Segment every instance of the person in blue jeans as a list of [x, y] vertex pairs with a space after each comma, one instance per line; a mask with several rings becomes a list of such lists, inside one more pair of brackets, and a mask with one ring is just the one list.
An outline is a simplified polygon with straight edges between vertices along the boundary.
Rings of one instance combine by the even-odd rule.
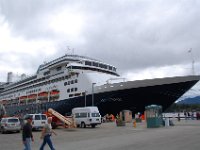
[[47, 124], [45, 124], [43, 130], [42, 129], [41, 139], [43, 139], [43, 142], [40, 148], [40, 150], [44, 150], [44, 148], [46, 144], [46, 142], [49, 146], [51, 150], [55, 150], [55, 149], [51, 140], [51, 137], [52, 133], [56, 135], [57, 135], [52, 129], [51, 123], [52, 121], [52, 117], [48, 117], [47, 122]]
[[24, 150], [31, 150], [31, 141], [35, 141], [34, 140], [32, 133], [32, 119], [29, 115], [26, 119], [27, 121], [25, 125], [23, 127], [22, 134], [22, 138], [24, 146], [25, 147]]

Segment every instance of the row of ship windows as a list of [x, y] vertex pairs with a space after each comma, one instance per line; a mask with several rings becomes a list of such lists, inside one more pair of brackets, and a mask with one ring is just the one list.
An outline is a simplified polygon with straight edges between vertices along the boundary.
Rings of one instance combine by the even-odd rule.
[[[69, 94], [69, 98], [70, 97], [82, 96], [81, 95], [81, 93], [75, 93], [73, 94]], [[85, 94], [83, 93], [82, 93], [83, 96]]]
[[67, 93], [73, 92], [76, 91], [74, 92], [78, 91], [78, 88], [72, 88], [70, 89], [71, 88], [67, 89]]
[[103, 70], [99, 68], [83, 67], [84, 66], [71, 66], [67, 68], [69, 69], [73, 69], [71, 70], [75, 69], [86, 70], [96, 71], [110, 74], [114, 75], [119, 76], [116, 72], [112, 72], [108, 70]]
[[69, 94], [69, 98], [70, 97], [83, 96], [85, 96], [86, 93], [84, 92], [80, 93], [76, 93], [72, 94], [74, 93]]
[[95, 62], [85, 61], [85, 65], [98, 67], [111, 70], [116, 71], [116, 68], [111, 66], [99, 63]]
[[42, 91], [41, 90], [41, 88], [32, 90], [26, 92], [26, 94], [30, 94], [38, 92]]
[[[19, 99], [17, 100], [9, 100], [4, 104], [7, 106], [12, 105], [13, 106], [18, 105], [22, 105], [34, 103], [37, 103], [37, 101], [40, 101], [40, 103], [46, 102], [49, 100], [47, 99], [43, 99], [35, 101], [37, 100], [35, 99], [30, 100], [26, 100], [20, 101]], [[70, 97], [82, 96], [80, 95], [84, 96], [85, 94], [85, 92], [81, 92], [83, 93], [79, 93], [69, 94], [69, 98]], [[71, 88], [73, 89], [68, 89], [69, 93], [71, 90], [71, 92], [79, 90], [76, 88]], [[53, 99], [51, 98], [50, 97], [49, 102], [54, 101], [57, 99]]]
[[71, 81], [64, 82], [64, 86], [72, 84], [78, 83], [78, 80], [76, 78], [75, 80], [71, 80]]
[[[116, 71], [116, 68], [111, 66], [99, 63], [95, 62], [87, 61], [85, 61], [85, 65], [98, 67], [110, 70], [115, 71]], [[62, 66], [60, 66], [56, 68], [56, 71], [58, 71], [62, 70]], [[45, 76], [50, 74], [50, 71], [47, 71], [42, 74], [45, 75]]]
[[[43, 73], [44, 76], [48, 75], [52, 72], [49, 71], [47, 71]], [[61, 71], [62, 70], [62, 66], [60, 66], [56, 68], [56, 71]]]
[[[37, 103], [37, 101], [40, 101], [40, 103], [42, 103], [46, 101], [47, 103], [48, 99], [41, 99], [39, 100], [39, 98], [36, 102], [36, 99], [28, 100], [21, 101], [18, 99], [14, 99], [16, 100], [9, 100], [4, 104], [8, 106], [9, 105], [15, 106], [16, 105], [22, 105], [34, 103]], [[85, 92], [81, 92], [83, 93], [73, 93], [69, 94], [69, 97], [74, 97], [83, 95], [82, 96], [86, 95], [85, 94]], [[79, 90], [76, 88], [71, 88], [73, 89], [68, 89], [67, 91], [71, 92]], [[54, 101], [58, 98], [54, 99], [53, 97], [53, 100], [50, 96], [49, 102]]]
[[[23, 105], [30, 104], [43, 103], [48, 102], [48, 99], [39, 99], [41, 100], [37, 99], [39, 100], [33, 99], [29, 100], [21, 100], [23, 101], [17, 100], [8, 100], [5, 102], [4, 103], [5, 106], [14, 106]], [[56, 101], [57, 99], [50, 98], [49, 101], [50, 102]]]
[[[30, 94], [38, 92], [42, 91], [41, 90], [41, 88], [32, 90], [26, 92], [26, 94]], [[13, 94], [15, 95], [10, 95], [6, 98], [11, 98], [16, 96], [18, 94]]]
[[[41, 86], [52, 83], [60, 81], [71, 78], [72, 76], [77, 75], [78, 78], [78, 73], [71, 73], [73, 74], [61, 77], [51, 80], [42, 82], [42, 83], [37, 84], [33, 86], [29, 86], [31, 87], [30, 88]], [[37, 83], [38, 80], [38, 82], [42, 80], [40, 79], [38, 79], [36, 82], [34, 81], [29, 82], [25, 84], [15, 87], [9, 90], [11, 90], [17, 88], [18, 88], [28, 85], [32, 84]], [[15, 92], [22, 91], [28, 88], [30, 87], [25, 87], [24, 88], [17, 90], [4, 93], [6, 94], [4, 95], [9, 94]], [[44, 80], [45, 80], [45, 78], [41, 78]], [[76, 82], [78, 82], [77, 80]]]

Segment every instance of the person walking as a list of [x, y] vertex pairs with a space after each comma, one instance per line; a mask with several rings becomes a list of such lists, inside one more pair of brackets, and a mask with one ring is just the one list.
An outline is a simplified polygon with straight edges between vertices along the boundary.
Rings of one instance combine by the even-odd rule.
[[178, 120], [180, 123], [180, 113], [178, 113]]
[[41, 139], [43, 139], [43, 142], [40, 148], [40, 150], [44, 150], [44, 145], [45, 147], [46, 143], [48, 144], [51, 150], [55, 150], [55, 149], [52, 143], [51, 138], [53, 132], [54, 135], [58, 135], [52, 130], [51, 121], [52, 123], [52, 117], [48, 117], [47, 122], [47, 124], [45, 124], [43, 130], [42, 129]]
[[24, 124], [22, 131], [23, 129], [22, 134], [22, 140], [25, 147], [24, 150], [31, 150], [31, 140], [33, 143], [34, 139], [32, 133], [32, 120], [31, 116], [30, 116], [26, 118], [27, 121], [25, 125]]

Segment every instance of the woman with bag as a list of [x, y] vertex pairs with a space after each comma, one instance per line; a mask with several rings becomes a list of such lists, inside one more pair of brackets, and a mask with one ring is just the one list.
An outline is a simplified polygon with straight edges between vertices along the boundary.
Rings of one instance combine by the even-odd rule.
[[42, 129], [41, 139], [43, 139], [43, 142], [40, 148], [40, 150], [44, 150], [44, 145], [45, 147], [46, 143], [48, 144], [51, 150], [55, 150], [55, 149], [52, 143], [51, 138], [53, 132], [54, 135], [58, 135], [52, 130], [51, 121], [52, 123], [52, 117], [48, 117], [47, 122], [47, 124], [45, 124], [43, 130]]

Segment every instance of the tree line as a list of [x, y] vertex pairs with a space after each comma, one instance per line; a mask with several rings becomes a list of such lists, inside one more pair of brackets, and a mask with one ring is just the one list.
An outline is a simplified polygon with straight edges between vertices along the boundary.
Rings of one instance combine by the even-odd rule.
[[194, 111], [200, 111], [200, 104], [179, 104], [173, 103], [170, 107], [165, 110], [165, 112], [182, 112], [186, 111], [188, 112], [191, 111], [189, 112]]

